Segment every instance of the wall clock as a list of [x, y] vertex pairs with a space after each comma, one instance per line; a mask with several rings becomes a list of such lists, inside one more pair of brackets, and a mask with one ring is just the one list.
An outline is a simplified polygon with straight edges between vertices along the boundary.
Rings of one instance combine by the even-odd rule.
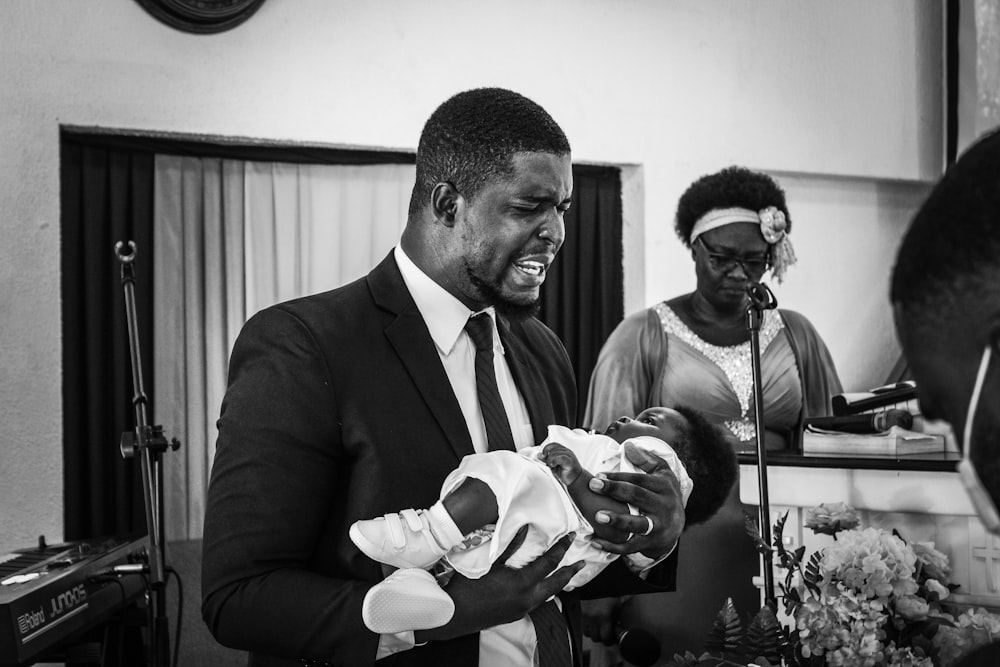
[[217, 33], [233, 28], [246, 20], [263, 4], [264, 0], [136, 0], [140, 5], [155, 18], [172, 27], [186, 32], [199, 33]]

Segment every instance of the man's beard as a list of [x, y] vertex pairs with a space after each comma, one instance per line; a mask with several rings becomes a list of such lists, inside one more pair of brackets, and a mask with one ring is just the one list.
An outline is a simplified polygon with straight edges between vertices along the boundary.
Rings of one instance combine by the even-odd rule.
[[466, 271], [471, 284], [478, 290], [484, 302], [492, 305], [497, 313], [511, 320], [522, 320], [534, 317], [538, 314], [540, 307], [540, 299], [536, 299], [527, 303], [517, 303], [503, 296], [498, 288], [474, 274], [470, 267], [466, 266]]

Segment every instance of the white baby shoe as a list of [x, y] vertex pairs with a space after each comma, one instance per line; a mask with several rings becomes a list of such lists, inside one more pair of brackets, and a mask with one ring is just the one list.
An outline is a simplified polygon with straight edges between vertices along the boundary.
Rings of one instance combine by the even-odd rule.
[[432, 533], [426, 512], [412, 509], [405, 509], [398, 513], [388, 514], [380, 518], [356, 521], [350, 528], [349, 535], [354, 544], [370, 558], [376, 561], [399, 568], [426, 568], [441, 558], [447, 550], [441, 545]]
[[362, 615], [365, 625], [374, 632], [381, 634], [389, 634], [440, 627], [449, 622], [454, 614], [454, 602], [440, 587], [434, 577], [427, 571], [418, 568], [399, 569], [384, 580], [370, 589], [363, 600]]

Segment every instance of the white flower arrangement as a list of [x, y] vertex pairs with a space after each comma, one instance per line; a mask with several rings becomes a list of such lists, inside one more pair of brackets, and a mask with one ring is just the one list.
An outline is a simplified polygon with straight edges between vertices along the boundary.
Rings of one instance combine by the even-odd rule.
[[697, 657], [690, 653], [675, 656], [669, 664], [675, 667], [737, 665], [817, 667], [947, 667], [978, 646], [1000, 639], [1000, 617], [983, 609], [968, 610], [955, 616], [943, 609], [941, 604], [957, 586], [951, 583], [948, 557], [928, 542], [908, 543], [894, 530], [860, 527], [857, 511], [843, 503], [825, 504], [807, 511], [806, 526], [818, 533], [831, 534], [835, 541], [805, 559], [805, 546], [791, 551], [785, 548], [782, 535], [787, 513], [774, 526], [773, 546], [764, 544], [754, 526], [752, 532], [760, 551], [769, 551], [778, 566], [787, 572], [778, 587], [785, 612], [795, 621], [792, 628], [782, 626], [775, 615], [776, 609], [765, 605], [745, 630], [731, 601], [719, 614], [705, 654]]

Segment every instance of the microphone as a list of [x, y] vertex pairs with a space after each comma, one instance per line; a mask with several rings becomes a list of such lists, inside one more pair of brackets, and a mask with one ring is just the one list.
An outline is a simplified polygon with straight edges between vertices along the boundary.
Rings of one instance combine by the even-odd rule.
[[765, 310], [772, 309], [777, 307], [777, 300], [771, 290], [765, 283], [757, 282], [747, 283], [746, 291], [752, 306], [758, 310]]
[[629, 630], [619, 626], [615, 629], [618, 635], [617, 642], [622, 659], [638, 667], [650, 667], [659, 660], [661, 653], [660, 643], [648, 632], [637, 628]]
[[887, 431], [894, 425], [907, 430], [913, 426], [913, 417], [909, 411], [898, 409], [890, 409], [875, 413], [840, 416], [817, 417], [806, 420], [806, 425], [828, 430], [856, 433], [875, 433]]

